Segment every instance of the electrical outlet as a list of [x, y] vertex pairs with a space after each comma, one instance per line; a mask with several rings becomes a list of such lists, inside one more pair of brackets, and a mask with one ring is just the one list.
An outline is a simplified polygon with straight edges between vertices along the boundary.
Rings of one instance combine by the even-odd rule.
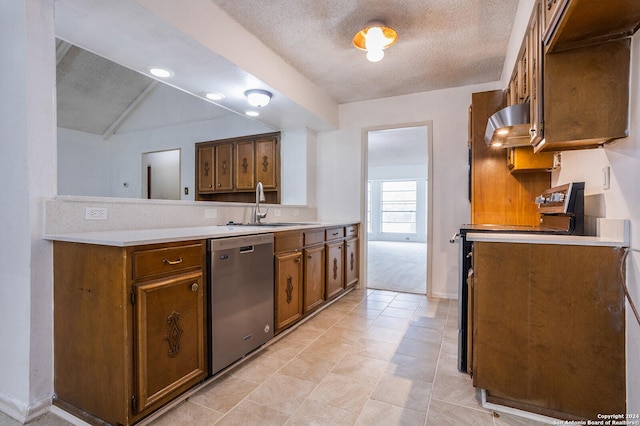
[[86, 207], [85, 210], [85, 220], [107, 220], [108, 218], [108, 208]]
[[215, 208], [206, 208], [205, 211], [205, 219], [213, 219], [217, 218], [217, 209]]

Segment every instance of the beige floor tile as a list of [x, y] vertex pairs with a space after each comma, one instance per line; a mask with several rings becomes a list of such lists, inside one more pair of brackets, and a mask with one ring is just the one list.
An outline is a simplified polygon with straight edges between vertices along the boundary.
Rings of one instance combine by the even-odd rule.
[[454, 355], [457, 355], [458, 351], [458, 345], [457, 338], [443, 338], [442, 341], [442, 352]]
[[541, 422], [531, 419], [519, 416], [509, 414], [501, 413], [494, 412], [494, 420], [495, 426], [545, 426], [549, 424]]
[[290, 415], [294, 413], [316, 386], [315, 383], [278, 373], [274, 375], [262, 384], [246, 398], [253, 402], [279, 411]]
[[360, 338], [355, 343], [350, 351], [350, 354], [358, 355], [376, 359], [378, 360], [387, 361], [391, 359], [397, 347], [397, 343], [368, 338]]
[[336, 361], [332, 361], [321, 359], [307, 359], [296, 357], [279, 370], [279, 373], [316, 383], [321, 382], [324, 377], [331, 372], [337, 363]]
[[367, 382], [376, 383], [387, 368], [388, 362], [363, 356], [347, 354], [333, 369], [331, 373], [338, 374]]
[[426, 305], [422, 305], [416, 309], [416, 315], [422, 316], [430, 318], [434, 318], [447, 319], [449, 315], [448, 314], [449, 310], [448, 305], [438, 304], [428, 304]]
[[[358, 315], [357, 314], [349, 313], [342, 318], [336, 325], [337, 326], [342, 328], [346, 328], [350, 329], [363, 331], [373, 324], [376, 319], [369, 318]], [[379, 319], [379, 316], [375, 317]]]
[[409, 378], [388, 374], [384, 374], [378, 382], [371, 397], [372, 399], [417, 411], [425, 413], [427, 412], [432, 384], [427, 382], [415, 380]]
[[369, 400], [357, 420], [356, 425], [369, 426], [388, 426], [392, 425], [413, 426], [423, 426], [425, 422], [425, 413], [418, 412], [382, 402], [374, 400]]
[[231, 376], [223, 376], [212, 383], [189, 398], [189, 402], [223, 413], [228, 412], [243, 399], [257, 388], [258, 384], [239, 378]]
[[411, 379], [416, 380], [433, 383], [437, 366], [438, 365], [437, 360], [430, 361], [425, 359], [397, 353], [396, 352], [390, 361], [385, 372], [393, 375], [407, 377]]
[[457, 340], [458, 336], [458, 332], [457, 321], [455, 326], [448, 326], [450, 325], [445, 326], [443, 333], [443, 337]]
[[372, 299], [366, 298], [368, 299], [363, 300], [361, 304], [362, 308], [379, 310], [383, 310], [389, 306], [390, 301], [388, 301]]
[[319, 426], [350, 426], [354, 424], [358, 416], [357, 414], [322, 402], [311, 400], [306, 400], [287, 423], [287, 426], [306, 426], [310, 425]]
[[398, 301], [406, 301], [417, 302], [418, 304], [424, 300], [427, 300], [426, 296], [421, 294], [407, 293], [398, 293], [396, 296], [395, 300]]
[[345, 328], [340, 324], [338, 324], [326, 331], [318, 340], [319, 341], [330, 340], [337, 341], [348, 344], [352, 344], [365, 334], [365, 330], [361, 330], [350, 328]]
[[440, 330], [444, 330], [444, 328], [447, 322], [446, 318], [430, 317], [416, 314], [411, 320], [410, 325]]
[[404, 318], [396, 318], [380, 315], [371, 325], [382, 327], [396, 329], [405, 329], [409, 323], [410, 319]]
[[395, 352], [433, 361], [437, 361], [441, 348], [440, 344], [424, 340], [413, 339], [407, 338], [403, 338], [400, 342]]
[[[59, 417], [52, 413], [46, 413], [29, 423], [30, 425], [41, 426], [71, 426], [74, 424], [60, 417]], [[7, 424], [3, 423], [2, 413], [0, 413], [0, 425], [4, 426], [21, 425], [20, 423], [7, 416], [6, 415]]]
[[384, 308], [382, 309], [376, 309], [360, 304], [352, 309], [348, 314], [352, 316], [358, 316], [366, 318], [373, 319], [377, 318], [382, 312]]
[[443, 336], [443, 332], [439, 330], [409, 325], [404, 333], [404, 337], [413, 339], [426, 341], [438, 344], [440, 344], [442, 340]]
[[272, 408], [258, 404], [248, 400], [243, 400], [241, 403], [219, 420], [216, 426], [246, 426], [250, 425], [271, 426], [279, 426], [284, 425], [290, 416], [288, 414], [280, 412]]
[[389, 308], [392, 308], [408, 310], [414, 313], [418, 307], [419, 307], [420, 303], [419, 301], [413, 301], [400, 299], [396, 298], [396, 299], [389, 303]]
[[375, 386], [375, 384], [332, 373], [327, 375], [314, 391], [310, 394], [309, 399], [326, 403], [336, 407], [344, 409], [354, 413], [359, 413], [367, 402]]
[[216, 411], [188, 401], [185, 401], [166, 413], [153, 422], [153, 426], [174, 426], [179, 425], [202, 426], [214, 425], [224, 414]]
[[375, 326], [372, 325], [360, 336], [373, 339], [392, 343], [396, 343], [400, 341], [404, 335], [404, 330], [387, 328]]
[[453, 372], [439, 368], [436, 372], [432, 395], [432, 402], [434, 399], [476, 409], [487, 411], [481, 405], [481, 395], [480, 390], [473, 387], [472, 380], [467, 374], [459, 372]]
[[263, 352], [248, 360], [235, 368], [229, 372], [233, 377], [241, 378], [254, 383], [261, 384], [270, 377], [286, 363], [285, 361], [269, 356]]
[[411, 318], [414, 314], [414, 310], [409, 309], [392, 307], [393, 303], [391, 303], [390, 306], [385, 309], [381, 314], [383, 316], [393, 317], [400, 318]]
[[286, 338], [278, 341], [264, 348], [265, 353], [272, 357], [288, 362], [301, 352], [312, 342], [298, 341], [294, 338], [287, 336]]
[[494, 424], [492, 413], [480, 411], [432, 399], [429, 409], [426, 426], [445, 426], [449, 425], [454, 426], [493, 426]]
[[342, 357], [350, 351], [353, 345], [334, 340], [328, 339], [319, 339], [314, 342], [298, 355], [298, 357], [309, 360], [323, 360], [337, 362], [342, 359]]
[[21, 426], [21, 423], [5, 414], [1, 412], [0, 413], [0, 426]]

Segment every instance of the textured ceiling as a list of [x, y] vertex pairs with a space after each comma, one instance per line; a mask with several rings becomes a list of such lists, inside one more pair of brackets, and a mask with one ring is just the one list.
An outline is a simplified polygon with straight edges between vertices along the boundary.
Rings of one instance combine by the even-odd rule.
[[[387, 97], [499, 80], [517, 7], [518, 0], [280, 0], [273, 1], [254, 0], [211, 0], [245, 28], [252, 33], [300, 72], [315, 82], [340, 103]], [[366, 60], [365, 53], [352, 46], [352, 36], [370, 20], [379, 20], [394, 28], [399, 34], [398, 42], [386, 50], [385, 58], [381, 62], [371, 63]]]

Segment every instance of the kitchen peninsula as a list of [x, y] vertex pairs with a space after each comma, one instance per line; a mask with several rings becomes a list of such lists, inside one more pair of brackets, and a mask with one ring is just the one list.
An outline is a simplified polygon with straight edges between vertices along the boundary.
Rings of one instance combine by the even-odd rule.
[[[45, 238], [54, 242], [54, 369], [55, 405], [94, 424], [134, 424], [166, 405], [228, 365], [212, 369], [211, 350], [213, 316], [208, 301], [211, 293], [211, 281], [216, 272], [209, 261], [208, 241], [229, 241], [231, 237], [274, 235], [276, 253], [268, 252], [277, 268], [267, 280], [274, 285], [267, 294], [275, 295], [264, 301], [271, 307], [269, 330], [279, 333], [351, 289], [358, 280], [358, 223], [294, 223], [289, 222], [257, 225], [219, 225], [161, 229], [113, 230], [48, 234]], [[307, 266], [311, 254], [307, 249], [313, 248], [320, 261]], [[252, 253], [253, 246], [245, 246], [239, 250]], [[331, 280], [331, 292], [325, 285], [325, 276]], [[313, 304], [306, 303], [310, 294], [316, 295]], [[227, 259], [222, 252], [219, 259]]]

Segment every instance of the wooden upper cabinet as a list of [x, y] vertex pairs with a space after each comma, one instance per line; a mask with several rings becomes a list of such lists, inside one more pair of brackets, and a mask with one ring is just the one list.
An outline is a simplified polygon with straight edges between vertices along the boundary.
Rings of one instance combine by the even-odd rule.
[[262, 182], [264, 189], [276, 189], [278, 180], [277, 171], [279, 168], [277, 152], [278, 146], [278, 139], [274, 137], [268, 137], [255, 140], [256, 160], [256, 179], [258, 182]]
[[537, 145], [543, 139], [543, 88], [542, 73], [544, 56], [543, 51], [543, 45], [541, 39], [541, 22], [542, 18], [541, 9], [541, 4], [537, 3], [530, 19], [527, 39], [529, 60], [529, 91], [530, 113], [530, 121], [531, 125], [530, 130], [530, 141], [533, 146]]
[[267, 203], [276, 204], [280, 203], [281, 196], [279, 183], [280, 177], [280, 132], [274, 133], [246, 136], [221, 140], [196, 143], [196, 201], [222, 201], [251, 202], [255, 201], [254, 191], [258, 182], [262, 182]]
[[636, 0], [612, 0], [604, 1], [582, 0], [543, 0], [545, 27], [543, 37], [548, 52], [560, 51], [599, 43], [632, 35], [640, 26], [640, 2]]
[[245, 141], [236, 143], [235, 164], [235, 168], [236, 172], [235, 177], [235, 188], [239, 190], [244, 189], [252, 190], [255, 189], [254, 174], [254, 143], [251, 141]]
[[233, 152], [233, 144], [229, 143], [215, 145], [215, 163], [216, 167], [215, 172], [215, 191], [229, 191], [233, 190], [233, 164], [232, 160]]
[[214, 151], [213, 147], [204, 147], [198, 151], [198, 161], [197, 165], [198, 169], [198, 192], [212, 192], [214, 189]]

